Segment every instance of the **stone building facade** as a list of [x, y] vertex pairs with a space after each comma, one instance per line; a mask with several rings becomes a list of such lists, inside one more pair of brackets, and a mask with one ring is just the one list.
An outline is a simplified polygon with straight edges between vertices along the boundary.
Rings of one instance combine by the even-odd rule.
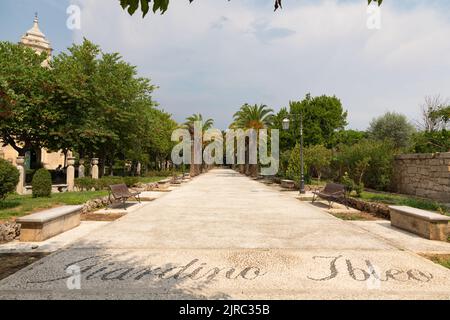
[[427, 198], [446, 203], [450, 203], [450, 152], [445, 153], [427, 154], [408, 154], [398, 156], [395, 160], [393, 186], [396, 192], [421, 197]]
[[[43, 63], [43, 67], [47, 67], [52, 55], [53, 50], [50, 43], [40, 29], [38, 18], [36, 14], [32, 28], [27, 31], [22, 37], [19, 44], [32, 48], [37, 54], [47, 53], [48, 59]], [[65, 158], [63, 152], [49, 152], [44, 149], [40, 150], [35, 150], [28, 152], [25, 161], [25, 167], [28, 169], [37, 163], [42, 163], [45, 168], [49, 170], [55, 170], [59, 165], [64, 166], [65, 162]], [[0, 139], [0, 158], [7, 160], [16, 166], [16, 160], [18, 156], [17, 151], [8, 145], [4, 147]]]

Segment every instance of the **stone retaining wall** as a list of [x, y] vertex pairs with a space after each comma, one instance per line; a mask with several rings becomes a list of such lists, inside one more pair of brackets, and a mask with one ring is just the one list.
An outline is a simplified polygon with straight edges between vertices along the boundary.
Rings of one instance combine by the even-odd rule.
[[446, 153], [426, 154], [411, 154], [401, 155], [396, 158], [394, 166], [393, 187], [394, 191], [399, 193], [412, 195], [427, 198], [446, 203], [450, 203], [450, 152]]

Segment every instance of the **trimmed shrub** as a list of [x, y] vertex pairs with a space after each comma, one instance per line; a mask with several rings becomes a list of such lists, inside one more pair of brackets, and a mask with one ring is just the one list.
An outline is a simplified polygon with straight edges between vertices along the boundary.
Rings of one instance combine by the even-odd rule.
[[4, 199], [8, 193], [10, 193], [14, 191], [19, 181], [19, 176], [20, 174], [17, 168], [16, 168], [6, 160], [0, 159], [0, 200]]
[[75, 187], [81, 191], [91, 191], [92, 189], [96, 189], [96, 180], [94, 180], [91, 178], [83, 177], [85, 178], [79, 178], [75, 179]]
[[109, 186], [119, 184], [125, 184], [129, 187], [133, 187], [135, 185], [139, 182], [139, 177], [110, 177], [106, 176], [96, 180], [88, 177], [75, 179], [75, 187], [81, 191], [89, 191], [93, 190], [97, 191], [104, 190], [108, 190]]
[[38, 170], [37, 170], [33, 177], [32, 184], [32, 190], [33, 198], [51, 197], [52, 185], [52, 181], [50, 172], [45, 169], [40, 169]]
[[129, 187], [133, 187], [135, 185], [139, 182], [139, 178], [138, 177], [134, 177], [130, 176], [131, 177], [124, 177], [123, 180], [125, 184]]
[[155, 170], [153, 171], [149, 171], [144, 175], [147, 177], [168, 177], [173, 176], [174, 172], [175, 171], [169, 170], [165, 170], [161, 171]]

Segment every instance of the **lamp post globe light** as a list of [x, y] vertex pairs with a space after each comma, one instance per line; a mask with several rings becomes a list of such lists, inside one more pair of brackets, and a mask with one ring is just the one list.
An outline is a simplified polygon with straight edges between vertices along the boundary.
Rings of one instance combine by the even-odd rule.
[[288, 117], [299, 117], [300, 129], [300, 160], [301, 164], [300, 181], [300, 194], [304, 194], [306, 193], [305, 188], [304, 165], [304, 153], [303, 155], [304, 148], [303, 127], [303, 114], [301, 113], [299, 114], [291, 114], [286, 118], [282, 121], [282, 126], [283, 130], [289, 130], [291, 121]]

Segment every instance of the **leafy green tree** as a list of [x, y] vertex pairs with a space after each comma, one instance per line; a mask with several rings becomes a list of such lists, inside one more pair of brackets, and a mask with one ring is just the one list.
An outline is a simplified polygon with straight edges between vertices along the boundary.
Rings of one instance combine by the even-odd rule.
[[75, 150], [80, 157], [91, 156], [99, 157], [101, 166], [108, 164], [112, 167], [118, 155], [133, 161], [148, 164], [152, 155], [166, 157], [171, 133], [167, 131], [175, 125], [168, 115], [156, 109], [156, 105], [151, 96], [155, 88], [148, 79], [137, 77], [136, 68], [124, 61], [118, 53], [103, 53], [100, 48], [87, 40], [80, 45], [75, 45], [70, 48], [68, 53], [63, 53], [56, 57], [52, 63], [52, 68], [55, 76], [57, 92], [55, 98], [60, 106], [60, 121], [54, 127], [48, 147], [55, 150]]
[[14, 166], [4, 159], [0, 159], [0, 200], [5, 199], [6, 195], [14, 191], [19, 181], [19, 171]]
[[329, 170], [332, 159], [332, 151], [324, 146], [322, 145], [316, 145], [305, 148], [305, 156], [309, 165], [309, 169], [310, 175], [314, 172], [319, 181], [325, 171]]
[[[298, 102], [294, 101], [290, 102], [290, 117], [291, 123], [289, 135], [283, 135], [282, 138], [288, 141], [282, 141], [281, 146], [293, 146], [300, 141], [300, 127], [299, 115], [303, 114], [304, 138], [305, 146], [322, 144], [327, 147], [332, 147], [334, 143], [337, 132], [343, 129], [347, 123], [347, 112], [344, 111], [340, 100], [334, 96], [330, 97], [325, 95], [313, 98], [308, 94], [302, 101]], [[278, 129], [282, 130], [281, 125]]]
[[[169, 0], [119, 0], [122, 7], [128, 11], [131, 16], [140, 8], [144, 18], [151, 9], [155, 13], [159, 11], [161, 14], [165, 13], [168, 9], [169, 4]], [[280, 8], [282, 8], [282, 0], [274, 0], [275, 11]], [[382, 4], [383, 0], [368, 0], [369, 6], [373, 2], [377, 3], [380, 5]], [[195, 0], [187, 0], [191, 3]]]
[[169, 159], [171, 155], [171, 151], [174, 146], [174, 142], [171, 141], [172, 132], [179, 126], [171, 117], [171, 115], [163, 111], [153, 108], [148, 111], [146, 116], [147, 118], [145, 127], [142, 127], [142, 135], [147, 138], [144, 139], [148, 143], [147, 147], [150, 158], [160, 162]]
[[7, 42], [0, 42], [0, 138], [4, 144], [8, 144], [16, 150], [23, 157], [27, 151], [40, 149], [44, 144], [53, 126], [58, 118], [55, 106], [52, 101], [53, 85], [50, 70], [41, 66], [48, 56], [44, 53], [38, 56], [33, 50], [20, 45]]
[[396, 148], [404, 148], [409, 146], [411, 141], [412, 134], [416, 131], [413, 125], [410, 124], [405, 116], [394, 112], [389, 112], [384, 115], [375, 119], [372, 121], [368, 130], [369, 136], [372, 139], [381, 141], [388, 140], [392, 142]]
[[[315, 175], [319, 180], [323, 177], [324, 172], [329, 171], [332, 160], [332, 151], [324, 146], [322, 145], [315, 145], [304, 148], [304, 165], [306, 180], [310, 180]], [[301, 172], [301, 168], [300, 147], [298, 143], [291, 153], [287, 173], [287, 177], [296, 181], [299, 181]]]

